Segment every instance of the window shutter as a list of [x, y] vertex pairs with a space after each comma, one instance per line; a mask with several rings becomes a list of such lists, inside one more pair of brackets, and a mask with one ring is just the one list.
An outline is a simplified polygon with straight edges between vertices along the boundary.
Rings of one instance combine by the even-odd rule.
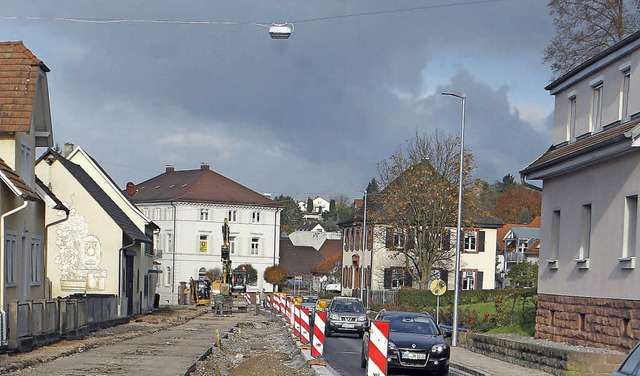
[[479, 271], [477, 273], [477, 280], [475, 285], [475, 289], [480, 290], [483, 288], [483, 273], [485, 272]]
[[443, 235], [443, 250], [447, 251], [451, 249], [450, 247], [451, 239], [451, 231], [450, 231], [447, 229]]
[[385, 247], [387, 248], [391, 248], [393, 245], [393, 231], [391, 228], [387, 228], [386, 231]]
[[390, 289], [391, 287], [391, 274], [392, 272], [390, 268], [386, 268], [385, 270], [384, 268], [384, 289]]
[[448, 286], [448, 271], [446, 270], [440, 270], [440, 279], [442, 279]]
[[411, 232], [408, 236], [407, 243], [407, 249], [414, 249], [415, 247], [415, 238], [413, 234]]
[[404, 286], [412, 287], [412, 278], [411, 273], [407, 270], [405, 268], [404, 275]]
[[485, 231], [479, 231], [478, 234], [479, 234], [478, 239], [478, 252], [485, 252]]

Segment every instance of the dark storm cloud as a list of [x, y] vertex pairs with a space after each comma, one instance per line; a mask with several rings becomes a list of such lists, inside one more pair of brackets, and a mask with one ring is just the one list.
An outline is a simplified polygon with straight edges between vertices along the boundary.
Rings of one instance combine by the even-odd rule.
[[[119, 183], [144, 180], [174, 162], [179, 169], [196, 168], [201, 161], [210, 162], [214, 169], [256, 190], [284, 193], [303, 198], [312, 192], [354, 195], [376, 174], [376, 164], [426, 125], [437, 124], [459, 133], [459, 105], [452, 99], [442, 99], [437, 91], [445, 87], [468, 92], [468, 145], [476, 155], [479, 177], [492, 182], [509, 172], [515, 173], [548, 146], [546, 141], [513, 106], [507, 74], [530, 74], [542, 77], [530, 90], [541, 91], [549, 74], [530, 71], [540, 68], [540, 54], [551, 34], [544, 1], [511, 1], [453, 6], [447, 1], [416, 1], [396, 3], [381, 1], [352, 2], [332, 1], [245, 1], [223, 2], [199, 1], [113, 1], [104, 3], [61, 1], [54, 3], [0, 1], [4, 14], [26, 16], [237, 21], [242, 25], [176, 25], [137, 23], [113, 24], [86, 24], [57, 21], [4, 21], [0, 29], [10, 39], [20, 39], [52, 69], [49, 79], [56, 142], [75, 141], [100, 161]], [[250, 22], [294, 21], [295, 31], [288, 41], [271, 41], [265, 29]], [[432, 77], [439, 87], [425, 93], [424, 66], [438, 63], [445, 56], [454, 63], [448, 76]], [[474, 56], [495, 56], [495, 73], [504, 70], [503, 83], [493, 82], [501, 75], [479, 76]], [[426, 6], [430, 9], [316, 20], [320, 18]], [[396, 90], [408, 93], [415, 99], [406, 101], [397, 97]], [[529, 67], [518, 71], [524, 61]]]

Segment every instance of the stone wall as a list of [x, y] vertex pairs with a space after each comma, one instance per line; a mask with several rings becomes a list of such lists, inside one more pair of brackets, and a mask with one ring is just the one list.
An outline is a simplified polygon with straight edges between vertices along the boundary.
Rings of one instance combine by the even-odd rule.
[[541, 339], [578, 345], [599, 347], [626, 352], [634, 346], [640, 339], [640, 300], [623, 300], [538, 294], [535, 337]]
[[465, 339], [465, 346], [471, 350], [493, 358], [525, 367], [540, 370], [554, 375], [565, 376], [600, 375], [605, 376], [613, 372], [622, 361], [626, 354], [611, 350], [581, 347], [514, 335], [491, 335], [468, 333]]

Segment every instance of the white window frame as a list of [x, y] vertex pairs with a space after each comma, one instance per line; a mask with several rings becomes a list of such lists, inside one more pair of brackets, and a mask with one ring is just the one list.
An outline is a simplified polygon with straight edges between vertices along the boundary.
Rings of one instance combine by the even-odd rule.
[[463, 270], [462, 273], [461, 284], [462, 290], [475, 290], [476, 281], [477, 279], [476, 274], [477, 276], [477, 271], [473, 270]]
[[529, 241], [527, 240], [522, 240], [518, 239], [517, 243], [518, 247], [517, 252], [522, 253], [524, 253], [527, 249], [529, 246]]
[[164, 285], [166, 286], [170, 286], [171, 284], [172, 270], [170, 266], [167, 266], [165, 270], [165, 276]]
[[208, 221], [209, 219], [209, 209], [205, 208], [201, 208], [200, 211], [200, 215], [199, 217], [200, 221]]
[[40, 285], [42, 282], [42, 261], [43, 257], [41, 245], [41, 241], [39, 237], [32, 237], [30, 247], [30, 256], [31, 278], [30, 282], [32, 286], [35, 285]]
[[230, 209], [232, 210], [228, 210], [228, 214], [227, 218], [229, 222], [237, 222], [237, 210], [236, 210]]
[[623, 243], [622, 258], [631, 258], [636, 256], [637, 238], [638, 214], [638, 195], [631, 195], [626, 197], [625, 198], [624, 216], [623, 239]]
[[230, 254], [232, 255], [236, 254], [236, 237], [234, 236], [229, 236], [228, 242], [229, 250]]
[[258, 211], [253, 211], [252, 214], [252, 223], [260, 223], [260, 212]]
[[165, 251], [173, 253], [175, 251], [173, 248], [173, 241], [174, 241], [172, 232], [167, 232], [166, 235], [166, 242], [167, 250]]
[[592, 84], [592, 102], [590, 124], [589, 132], [596, 132], [602, 128], [603, 97], [604, 93], [603, 88], [603, 80], [598, 80]]
[[623, 121], [627, 121], [630, 119], [629, 110], [629, 105], [630, 83], [631, 83], [630, 78], [631, 74], [630, 63], [628, 63], [620, 67], [622, 75], [622, 79], [620, 95], [620, 119]]
[[15, 277], [16, 277], [16, 273], [17, 251], [18, 253], [17, 244], [18, 235], [14, 232], [5, 231], [5, 236], [5, 282], [7, 287], [12, 287], [16, 286], [16, 282]]
[[250, 251], [250, 255], [259, 255], [260, 247], [260, 238], [258, 237], [252, 237], [251, 242]]
[[590, 249], [591, 237], [592, 227], [591, 229], [592, 221], [592, 206], [589, 202], [588, 204], [582, 204], [581, 217], [580, 244], [579, 252], [578, 256], [578, 260], [586, 260], [590, 258]]
[[[403, 249], [405, 245], [405, 234], [404, 230], [400, 229], [394, 229], [393, 236], [393, 246], [397, 249]], [[354, 242], [356, 241], [355, 234], [355, 230], [354, 233]]]
[[478, 235], [477, 231], [465, 231], [464, 233], [463, 244], [463, 251], [466, 252], [477, 252], [477, 245]]
[[568, 97], [569, 103], [569, 108], [567, 122], [567, 133], [566, 135], [567, 141], [571, 142], [575, 140], [576, 135], [577, 107], [577, 97], [575, 92], [571, 92]]

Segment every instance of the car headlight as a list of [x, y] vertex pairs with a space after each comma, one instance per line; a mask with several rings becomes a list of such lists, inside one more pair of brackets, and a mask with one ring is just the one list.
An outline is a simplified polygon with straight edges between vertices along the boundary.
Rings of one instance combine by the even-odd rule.
[[334, 313], [330, 314], [330, 319], [335, 320], [339, 320], [339, 315], [338, 315]]
[[433, 353], [440, 354], [444, 352], [447, 348], [447, 345], [445, 344], [440, 344], [432, 346], [431, 352]]
[[397, 347], [393, 342], [389, 341], [388, 344], [388, 348], [391, 350], [396, 350], [397, 348]]
[[358, 321], [365, 321], [367, 320], [367, 316], [365, 315], [360, 316], [358, 317]]

